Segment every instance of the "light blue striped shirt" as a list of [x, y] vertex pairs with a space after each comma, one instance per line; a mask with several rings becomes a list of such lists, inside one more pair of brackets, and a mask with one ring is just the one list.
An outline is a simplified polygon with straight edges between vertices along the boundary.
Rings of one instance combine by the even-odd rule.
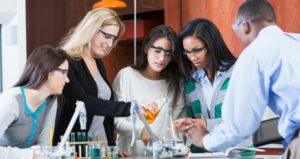
[[204, 70], [205, 69], [198, 69], [193, 72], [192, 76], [202, 87], [204, 91], [203, 90], [203, 95], [205, 99], [205, 101], [208, 107], [208, 108], [210, 112], [212, 100], [213, 94], [216, 90], [220, 84], [222, 80], [222, 76], [224, 75], [224, 72], [218, 71], [217, 72], [214, 79], [213, 83], [211, 83], [209, 79]]
[[223, 123], [216, 127], [207, 135], [203, 139], [203, 143], [205, 148], [210, 151], [217, 151], [221, 149], [229, 147], [245, 139], [249, 136], [253, 134], [258, 127], [266, 107], [269, 106], [280, 118], [278, 128], [280, 135], [285, 139], [286, 143], [289, 143], [300, 126], [300, 38], [300, 34], [290, 34], [283, 32], [277, 25], [272, 25], [261, 30], [257, 37], [242, 53], [236, 63], [231, 78], [226, 97], [223, 104]]

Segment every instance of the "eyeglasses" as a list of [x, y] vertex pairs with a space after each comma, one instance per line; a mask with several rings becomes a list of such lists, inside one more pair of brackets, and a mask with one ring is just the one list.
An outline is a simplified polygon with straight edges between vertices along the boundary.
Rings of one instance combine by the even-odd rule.
[[105, 38], [107, 40], [112, 40], [113, 42], [117, 41], [118, 37], [116, 36], [105, 32], [100, 29], [97, 31], [100, 32], [103, 38]]
[[163, 54], [163, 56], [166, 57], [171, 57], [171, 50], [166, 50], [161, 47], [157, 46], [150, 45], [152, 46], [149, 47], [154, 49], [154, 53], [158, 56], [159, 54], [160, 56], [162, 52]]
[[189, 56], [193, 53], [197, 55], [201, 53], [206, 53], [206, 47], [204, 46], [200, 48], [194, 48], [190, 51], [188, 51], [184, 50], [183, 53], [188, 56]]
[[66, 69], [56, 68], [56, 71], [58, 71], [62, 73], [66, 78], [68, 74], [68, 69]]
[[232, 28], [233, 30], [237, 30], [242, 23], [247, 22], [244, 20], [238, 20], [240, 21], [236, 21], [236, 22], [232, 24]]

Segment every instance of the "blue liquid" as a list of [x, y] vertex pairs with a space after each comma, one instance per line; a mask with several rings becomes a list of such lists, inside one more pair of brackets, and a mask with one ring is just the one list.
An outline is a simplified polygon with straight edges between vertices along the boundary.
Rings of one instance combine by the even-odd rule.
[[89, 151], [89, 159], [101, 159], [101, 148], [90, 148]]
[[109, 153], [108, 155], [108, 159], [118, 159], [118, 153], [116, 152], [112, 152], [114, 153]]

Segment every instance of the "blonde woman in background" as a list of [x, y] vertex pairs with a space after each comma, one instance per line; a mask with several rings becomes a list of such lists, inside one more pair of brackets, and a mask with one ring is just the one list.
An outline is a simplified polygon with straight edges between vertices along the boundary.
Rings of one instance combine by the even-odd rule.
[[[89, 11], [81, 22], [73, 29], [68, 34], [61, 43], [61, 48], [65, 50], [71, 57], [69, 75], [70, 83], [66, 85], [62, 95], [58, 101], [63, 107], [56, 122], [57, 126], [55, 130], [55, 142], [58, 142], [60, 135], [63, 135], [74, 112], [76, 100], [82, 100], [85, 104], [87, 115], [87, 132], [98, 132], [100, 140], [107, 141], [110, 146], [115, 145], [115, 142], [113, 138], [114, 126], [114, 116], [129, 116], [130, 114], [131, 102], [124, 102], [112, 101], [113, 97], [111, 87], [107, 79], [105, 69], [102, 60], [102, 58], [110, 53], [112, 49], [116, 46], [121, 36], [124, 32], [125, 28], [118, 15], [114, 11], [104, 8]], [[80, 131], [78, 121], [73, 128], [74, 132]]]

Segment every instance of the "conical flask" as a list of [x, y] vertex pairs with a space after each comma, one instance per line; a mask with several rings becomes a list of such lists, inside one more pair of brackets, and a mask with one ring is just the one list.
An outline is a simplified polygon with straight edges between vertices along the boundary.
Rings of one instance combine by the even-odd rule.
[[147, 121], [148, 124], [152, 124], [154, 121], [156, 117], [159, 113], [161, 109], [165, 106], [168, 100], [166, 95], [164, 94], [162, 95], [158, 98], [155, 100], [155, 102], [157, 105], [158, 108], [153, 114], [150, 110], [146, 109], [143, 108], [145, 113], [145, 117]]

